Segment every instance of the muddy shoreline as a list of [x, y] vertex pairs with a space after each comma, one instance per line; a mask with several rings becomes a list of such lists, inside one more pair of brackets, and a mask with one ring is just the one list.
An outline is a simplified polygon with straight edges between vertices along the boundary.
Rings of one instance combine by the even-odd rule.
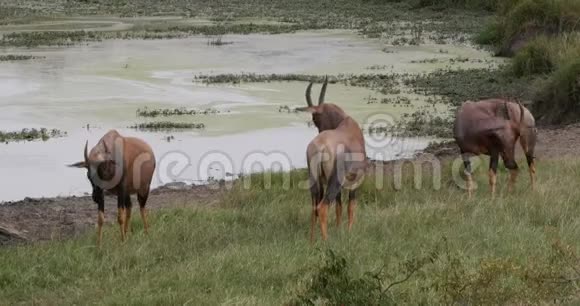
[[[26, 198], [20, 201], [5, 202], [0, 205], [0, 246], [43, 241], [67, 239], [81, 234], [93, 228], [96, 223], [96, 207], [90, 196], [73, 196], [69, 197], [43, 198]], [[158, 188], [152, 191], [148, 205], [152, 211], [179, 207], [195, 207], [201, 205], [211, 205], [218, 202], [227, 191], [223, 186], [215, 185], [186, 185], [174, 184]], [[580, 151], [580, 124], [565, 126], [540, 127], [536, 154], [541, 169], [541, 161], [547, 159], [574, 158]], [[448, 144], [429, 148], [426, 153], [439, 158], [452, 158], [457, 155], [457, 150], [453, 144]], [[110, 224], [116, 220], [115, 198], [108, 196], [106, 200], [106, 222]], [[391, 171], [393, 162], [380, 162], [385, 172]]]

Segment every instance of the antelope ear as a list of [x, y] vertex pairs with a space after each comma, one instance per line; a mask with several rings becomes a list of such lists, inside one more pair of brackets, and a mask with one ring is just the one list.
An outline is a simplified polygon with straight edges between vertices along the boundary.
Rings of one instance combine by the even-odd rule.
[[85, 161], [81, 161], [76, 163], [68, 165], [67, 165], [68, 167], [79, 168], [87, 168], [87, 165]]
[[316, 111], [316, 107], [312, 106], [308, 106], [306, 107], [301, 107], [294, 109], [298, 112], [304, 112], [315, 113]]

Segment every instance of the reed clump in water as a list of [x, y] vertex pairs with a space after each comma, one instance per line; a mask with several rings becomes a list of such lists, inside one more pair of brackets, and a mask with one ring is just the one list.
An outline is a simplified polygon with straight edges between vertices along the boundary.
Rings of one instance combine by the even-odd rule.
[[399, 84], [399, 80], [407, 74], [399, 74], [395, 73], [387, 74], [342, 74], [330, 76], [322, 75], [290, 74], [268, 74], [242, 73], [240, 74], [234, 74], [198, 75], [194, 77], [194, 82], [201, 82], [205, 84], [216, 84], [229, 83], [233, 84], [248, 83], [260, 83], [290, 81], [311, 82], [322, 83], [327, 77], [330, 84], [339, 83], [350, 86], [369, 88], [376, 90], [384, 94], [396, 94], [400, 93]]
[[0, 55], [0, 62], [5, 61], [20, 61], [36, 59], [44, 57], [40, 57], [29, 55], [19, 55], [10, 54], [6, 55]]
[[282, 105], [278, 107], [278, 112], [283, 113], [298, 113], [298, 111], [294, 108], [290, 107], [286, 105]]
[[228, 113], [230, 110], [224, 111], [213, 108], [208, 108], [200, 110], [196, 109], [188, 109], [183, 107], [179, 108], [170, 108], [150, 109], [145, 107], [137, 109], [136, 113], [138, 117], [149, 117], [153, 118], [157, 117], [182, 116], [209, 115], [212, 115], [224, 113]]
[[20, 131], [10, 132], [6, 132], [0, 131], [0, 143], [5, 143], [23, 141], [28, 141], [41, 140], [45, 141], [51, 138], [62, 137], [66, 136], [67, 133], [57, 129], [50, 129], [42, 128], [38, 129], [34, 128], [30, 129], [26, 128]]
[[[254, 33], [276, 34], [291, 33], [301, 30], [309, 29], [312, 27], [307, 25], [281, 24], [256, 24], [251, 23], [247, 24], [207, 25], [179, 25], [164, 27], [150, 26], [146, 26], [127, 31], [108, 32], [106, 31], [46, 31], [14, 32], [3, 35], [0, 41], [0, 46], [21, 47], [56, 46], [70, 46], [85, 43], [102, 41], [108, 39], [123, 39], [127, 40], [136, 39], [143, 39], [147, 40], [158, 39], [169, 39], [184, 38], [197, 35], [220, 36], [226, 34], [240, 34], [244, 35]], [[231, 43], [219, 39], [212, 42], [211, 45], [222, 45]]]
[[200, 129], [204, 129], [205, 125], [202, 123], [191, 123], [177, 122], [164, 121], [160, 122], [153, 122], [141, 123], [135, 124], [129, 127], [130, 128], [139, 130], [144, 131], [160, 131], [177, 130]]
[[223, 40], [223, 36], [221, 35], [217, 35], [219, 36], [209, 37], [208, 38], [207, 45], [210, 46], [217, 46], [230, 45], [234, 43], [233, 41], [227, 41]]

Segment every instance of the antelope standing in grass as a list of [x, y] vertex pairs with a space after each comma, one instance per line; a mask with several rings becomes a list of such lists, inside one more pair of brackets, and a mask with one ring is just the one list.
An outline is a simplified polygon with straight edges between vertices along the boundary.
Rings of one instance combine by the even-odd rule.
[[88, 178], [93, 188], [92, 197], [98, 206], [98, 223], [97, 245], [101, 246], [102, 236], [102, 226], [104, 222], [104, 191], [117, 196], [118, 210], [118, 219], [121, 235], [121, 240], [125, 241], [130, 223], [132, 205], [130, 195], [137, 194], [145, 234], [148, 230], [146, 203], [149, 195], [150, 187], [156, 163], [154, 154], [150, 146], [140, 139], [121, 136], [116, 130], [111, 130], [103, 136], [97, 144], [88, 153], [88, 140], [84, 149], [84, 161], [70, 165], [69, 167], [86, 168]]
[[518, 174], [518, 166], [515, 160], [515, 150], [518, 138], [527, 160], [532, 188], [534, 187], [536, 173], [534, 152], [537, 136], [537, 132], [533, 115], [522, 104], [499, 99], [490, 99], [477, 102], [468, 101], [462, 104], [458, 111], [454, 126], [454, 137], [460, 149], [463, 159], [467, 181], [468, 194], [471, 198], [473, 188], [472, 171], [469, 157], [476, 155], [485, 154], [490, 156], [489, 179], [492, 196], [495, 195], [499, 157], [503, 159], [506, 168], [510, 170], [510, 177], [507, 190], [512, 191]]
[[341, 189], [345, 189], [349, 191], [348, 216], [348, 228], [351, 229], [353, 224], [356, 204], [356, 190], [362, 182], [367, 162], [364, 139], [359, 125], [338, 106], [324, 101], [328, 80], [326, 79], [322, 87], [317, 106], [313, 105], [311, 97], [312, 81], [306, 89], [306, 101], [308, 106], [297, 110], [312, 113], [312, 120], [320, 132], [309, 144], [307, 148], [307, 160], [309, 172], [310, 188], [312, 203], [312, 209], [310, 235], [310, 241], [314, 242], [314, 230], [318, 217], [320, 220], [320, 226], [323, 241], [327, 239], [327, 226], [328, 208], [332, 203], [336, 203], [336, 225], [341, 226], [342, 210]]

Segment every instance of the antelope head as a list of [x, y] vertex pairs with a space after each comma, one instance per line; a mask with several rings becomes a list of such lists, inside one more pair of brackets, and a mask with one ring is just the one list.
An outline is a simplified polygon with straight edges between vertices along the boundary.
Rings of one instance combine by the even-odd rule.
[[115, 176], [116, 164], [113, 154], [104, 141], [103, 144], [104, 151], [89, 155], [88, 148], [88, 142], [87, 140], [84, 150], [84, 161], [79, 162], [69, 165], [69, 167], [82, 168], [87, 168], [87, 176], [91, 183], [98, 186], [103, 185], [102, 182], [110, 180]]
[[341, 108], [334, 104], [324, 102], [328, 82], [328, 78], [325, 78], [319, 97], [317, 106], [312, 103], [311, 93], [313, 82], [308, 85], [305, 95], [307, 106], [295, 109], [298, 111], [305, 111], [312, 114], [312, 120], [320, 132], [327, 130], [335, 129], [347, 115]]

